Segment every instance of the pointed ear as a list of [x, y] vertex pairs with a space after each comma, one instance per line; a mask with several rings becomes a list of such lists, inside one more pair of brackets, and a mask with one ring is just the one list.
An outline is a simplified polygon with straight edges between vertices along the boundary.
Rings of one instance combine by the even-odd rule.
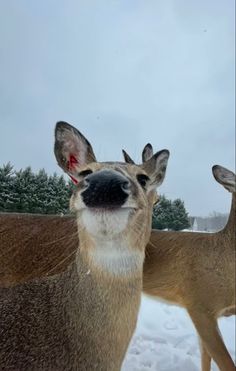
[[228, 191], [232, 193], [236, 192], [236, 175], [231, 171], [219, 165], [214, 165], [212, 168], [213, 175], [215, 178], [217, 182], [218, 182], [225, 187]]
[[169, 157], [169, 151], [165, 149], [156, 153], [147, 161], [141, 166], [144, 171], [146, 172], [150, 179], [150, 188], [153, 189], [161, 185], [164, 179], [166, 171], [166, 169]]
[[124, 158], [125, 162], [131, 164], [135, 164], [135, 163], [131, 158], [126, 151], [122, 149], [122, 151]]
[[80, 167], [89, 163], [97, 161], [96, 159], [91, 145], [85, 137], [75, 128], [69, 124], [65, 122], [57, 122], [55, 129], [55, 139], [54, 152], [59, 166], [71, 177], [74, 182], [76, 182], [77, 175]]
[[143, 163], [149, 160], [153, 155], [153, 148], [151, 144], [149, 142], [144, 148], [142, 154], [142, 161]]

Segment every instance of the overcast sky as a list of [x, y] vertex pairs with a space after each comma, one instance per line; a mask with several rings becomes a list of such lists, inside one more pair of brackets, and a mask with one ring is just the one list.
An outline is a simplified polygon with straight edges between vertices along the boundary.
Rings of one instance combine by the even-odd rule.
[[166, 179], [159, 192], [173, 199], [179, 197], [184, 200], [187, 209], [191, 215], [207, 215], [214, 210], [221, 212], [229, 212], [231, 196], [212, 178], [211, 165], [219, 164], [233, 170], [235, 166], [234, 85], [234, 0], [121, 0], [83, 0], [49, 0], [40, 1], [12, 0], [0, 2], [0, 165], [9, 161], [18, 169], [31, 165], [34, 171], [43, 167], [50, 173], [56, 171], [61, 174], [53, 154], [53, 132], [56, 121], [64, 120], [76, 126], [92, 143], [99, 160], [122, 160], [121, 149], [125, 148], [136, 161], [140, 161], [141, 152], [146, 142], [151, 142], [156, 151], [167, 147], [171, 153]]

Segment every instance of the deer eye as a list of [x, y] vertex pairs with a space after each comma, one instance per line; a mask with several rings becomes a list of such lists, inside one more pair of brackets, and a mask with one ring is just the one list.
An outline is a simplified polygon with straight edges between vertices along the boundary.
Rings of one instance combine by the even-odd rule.
[[147, 183], [150, 179], [147, 175], [143, 174], [138, 174], [137, 177], [137, 179], [140, 184], [143, 188], [145, 187]]
[[78, 173], [78, 176], [83, 177], [85, 177], [93, 172], [92, 171], [91, 169], [87, 169], [85, 170], [84, 170]]

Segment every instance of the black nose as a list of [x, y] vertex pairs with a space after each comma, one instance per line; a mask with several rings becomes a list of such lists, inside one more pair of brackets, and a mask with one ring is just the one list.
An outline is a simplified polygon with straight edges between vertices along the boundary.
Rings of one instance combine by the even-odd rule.
[[85, 184], [87, 184], [86, 190], [81, 193], [82, 198], [86, 206], [91, 207], [101, 208], [108, 207], [118, 207], [123, 205], [127, 199], [129, 194], [130, 183], [125, 176], [116, 171], [112, 170], [102, 170], [95, 173], [88, 175], [85, 179]]

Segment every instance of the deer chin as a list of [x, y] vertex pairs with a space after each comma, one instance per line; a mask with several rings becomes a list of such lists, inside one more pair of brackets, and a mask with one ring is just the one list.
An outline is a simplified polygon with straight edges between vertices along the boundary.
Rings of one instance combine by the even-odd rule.
[[135, 213], [135, 209], [130, 207], [111, 207], [107, 208], [83, 208], [80, 215], [81, 221], [83, 225], [90, 234], [94, 236], [102, 236], [105, 238], [113, 237], [126, 229], [128, 225], [130, 217]]

